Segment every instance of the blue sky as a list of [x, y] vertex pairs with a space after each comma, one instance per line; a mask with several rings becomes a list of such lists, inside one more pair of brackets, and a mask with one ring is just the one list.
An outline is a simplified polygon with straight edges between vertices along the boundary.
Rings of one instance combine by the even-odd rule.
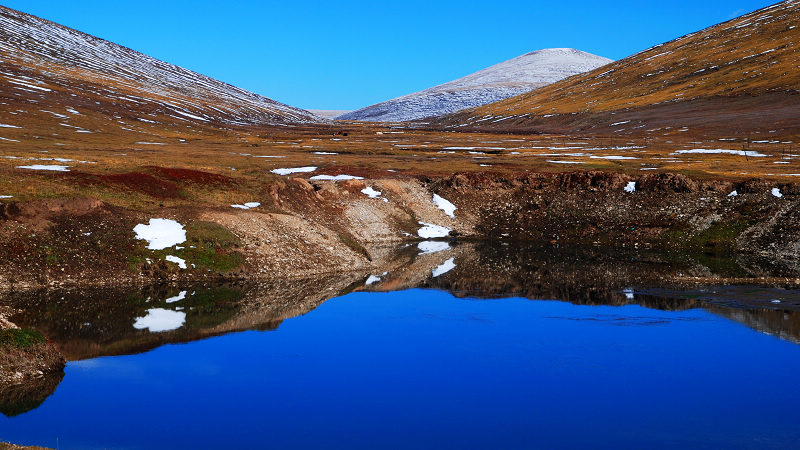
[[654, 45], [769, 5], [775, 1], [737, 0], [671, 0], [667, 2], [617, 1], [463, 1], [409, 0], [394, 2], [358, 0], [332, 2], [312, 1], [285, 1], [81, 0], [3, 0], [3, 5], [49, 19], [298, 107], [318, 109], [355, 109], [442, 83], [533, 50], [554, 47], [571, 47], [615, 59], [619, 59]]

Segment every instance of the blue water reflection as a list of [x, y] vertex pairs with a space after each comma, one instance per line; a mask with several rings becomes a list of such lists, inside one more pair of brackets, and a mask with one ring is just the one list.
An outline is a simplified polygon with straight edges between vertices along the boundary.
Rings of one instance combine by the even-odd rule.
[[581, 306], [555, 301], [457, 299], [445, 292], [419, 289], [388, 293], [356, 293], [328, 301], [306, 315], [286, 321], [275, 331], [238, 333], [185, 344], [164, 346], [143, 354], [71, 362], [57, 391], [38, 408], [13, 418], [0, 418], [1, 440], [71, 449], [86, 448], [529, 448], [597, 447], [790, 448], [800, 443], [800, 390], [795, 386], [800, 367], [800, 347], [703, 310], [661, 311], [635, 306]]

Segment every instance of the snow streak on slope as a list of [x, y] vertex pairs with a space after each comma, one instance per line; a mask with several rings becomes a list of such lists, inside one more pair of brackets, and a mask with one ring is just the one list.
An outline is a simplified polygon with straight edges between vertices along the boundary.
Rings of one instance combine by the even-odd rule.
[[[171, 121], [204, 122], [227, 124], [256, 124], [318, 121], [317, 117], [305, 111], [291, 107], [211, 78], [153, 58], [121, 46], [45, 20], [0, 6], [0, 77], [6, 96], [21, 92], [38, 94], [40, 99], [48, 95], [106, 100], [128, 111], [139, 111]], [[70, 102], [59, 102], [57, 106], [68, 107]], [[54, 114], [63, 114], [63, 109]], [[45, 99], [44, 103], [54, 103]]]
[[490, 103], [518, 95], [580, 73], [586, 72], [607, 64], [613, 60], [572, 49], [555, 48], [535, 51], [492, 66], [459, 79], [421, 91], [361, 109], [338, 117], [343, 120], [386, 121], [404, 121], [442, 115]]

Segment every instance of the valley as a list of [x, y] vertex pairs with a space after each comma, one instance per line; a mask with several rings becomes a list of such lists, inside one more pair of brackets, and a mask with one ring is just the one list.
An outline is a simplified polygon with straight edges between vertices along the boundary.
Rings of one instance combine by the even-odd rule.
[[[311, 313], [333, 298], [425, 289], [442, 291], [456, 298], [557, 300], [583, 306], [652, 308], [659, 311], [653, 323], [691, 322], [699, 309], [706, 321], [725, 327], [719, 317], [794, 344], [799, 343], [800, 221], [800, 1], [788, 0], [614, 61], [574, 49], [554, 48], [534, 51], [455, 80], [357, 110], [303, 110], [156, 59], [108, 41], [8, 8], [0, 7], [0, 412], [11, 417], [37, 409], [79, 363], [171, 349], [170, 344], [204, 345], [200, 341], [253, 330], [276, 330], [284, 322]], [[535, 307], [562, 309], [586, 321], [576, 310], [547, 303]], [[641, 325], [634, 309], [623, 319]], [[448, 317], [461, 306], [438, 312]]]

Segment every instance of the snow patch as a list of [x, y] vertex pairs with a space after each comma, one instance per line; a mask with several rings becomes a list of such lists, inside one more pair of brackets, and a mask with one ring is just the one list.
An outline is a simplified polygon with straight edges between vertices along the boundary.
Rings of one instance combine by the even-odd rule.
[[421, 222], [418, 223], [424, 226], [417, 231], [419, 236], [425, 239], [440, 238], [447, 237], [452, 229], [442, 226]]
[[763, 154], [756, 151], [744, 150], [716, 149], [690, 149], [688, 150], [678, 150], [672, 154], [727, 154], [751, 157], [766, 157], [770, 155]]
[[433, 194], [433, 202], [437, 207], [445, 212], [445, 214], [454, 219], [454, 213], [457, 207], [449, 201], [443, 198], [436, 194]]
[[186, 234], [183, 225], [173, 220], [157, 218], [150, 218], [149, 225], [141, 224], [136, 225], [133, 230], [136, 234], [136, 239], [139, 239], [148, 241], [148, 249], [155, 250], [161, 250], [186, 242]]
[[305, 166], [307, 167], [291, 168], [284, 168], [274, 169], [270, 172], [280, 175], [287, 175], [295, 173], [306, 173], [315, 171], [318, 168], [314, 166]]
[[379, 197], [383, 194], [379, 191], [374, 190], [373, 188], [369, 186], [361, 190], [362, 191], [360, 192], [366, 195], [370, 198], [377, 198]]
[[171, 255], [169, 255], [164, 258], [168, 261], [175, 263], [179, 266], [180, 269], [185, 269], [187, 268], [185, 260], [181, 258]]
[[258, 207], [262, 204], [258, 202], [247, 202], [249, 203], [231, 205], [231, 207], [239, 209], [247, 210]]
[[629, 156], [614, 155], [600, 156], [592, 155], [591, 154], [590, 159], [595, 159], [616, 160], [633, 160], [638, 159], [640, 158]]
[[336, 181], [357, 180], [361, 180], [364, 178], [362, 177], [341, 174], [336, 176], [326, 175], [319, 175], [310, 177], [310, 180], [321, 181]]
[[50, 171], [67, 172], [71, 171], [67, 168], [71, 166], [55, 165], [22, 165], [15, 168], [21, 169], [41, 171]]
[[575, 161], [557, 160], [547, 160], [545, 161], [549, 163], [560, 164], [585, 164], [584, 162], [580, 161]]
[[635, 192], [636, 188], [636, 182], [634, 181], [630, 181], [632, 182], [628, 182], [624, 189], [625, 192], [631, 193]]

